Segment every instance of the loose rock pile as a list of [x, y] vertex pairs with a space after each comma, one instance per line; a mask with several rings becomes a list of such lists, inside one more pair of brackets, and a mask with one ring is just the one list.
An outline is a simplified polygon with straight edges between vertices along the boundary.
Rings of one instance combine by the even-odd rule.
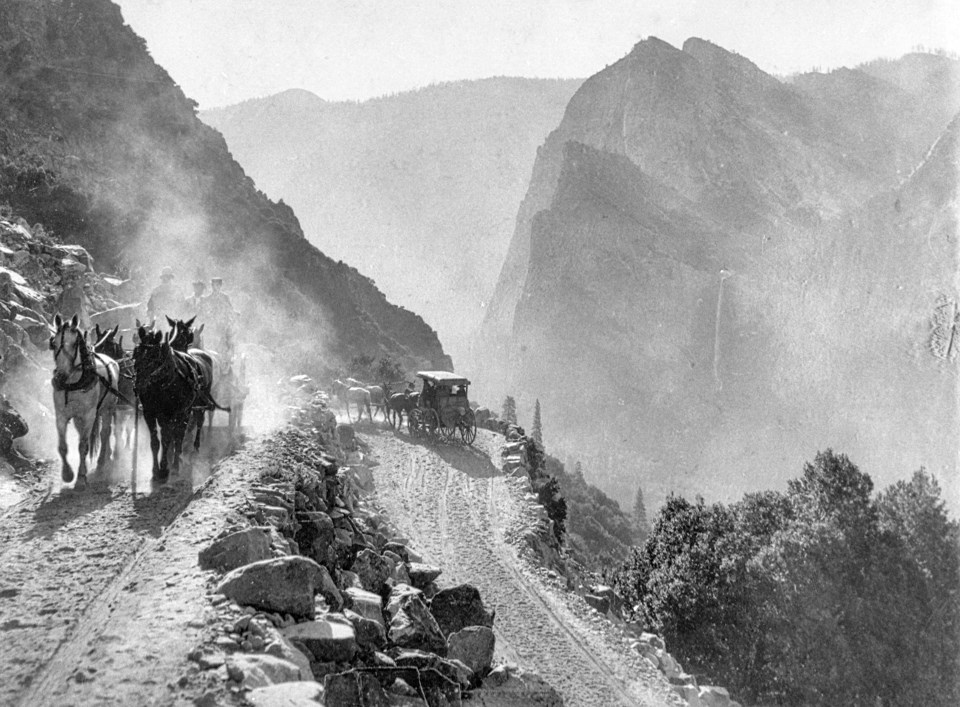
[[[10, 402], [0, 408], [0, 455], [17, 469], [28, 463], [13, 444], [13, 438], [25, 436], [28, 431], [22, 419], [33, 420], [53, 416], [46, 399], [38, 399], [37, 391], [48, 385], [50, 353], [47, 348], [53, 317], [60, 310], [67, 318], [77, 313], [83, 314], [83, 326], [92, 325], [88, 318], [92, 313], [110, 310], [120, 306], [118, 299], [128, 297], [125, 282], [117, 278], [100, 276], [95, 270], [93, 258], [80, 246], [63, 244], [46, 232], [41, 224], [30, 226], [24, 219], [15, 217], [7, 207], [0, 206], [0, 386]], [[25, 439], [35, 450], [49, 446], [32, 435]]]
[[558, 538], [554, 520], [550, 518], [548, 511], [541, 502], [540, 491], [548, 478], [542, 468], [543, 450], [535, 441], [525, 435], [523, 428], [513, 424], [501, 424], [500, 429], [505, 437], [505, 442], [501, 449], [502, 469], [508, 476], [525, 478], [529, 486], [527, 516], [534, 523], [522, 533], [522, 540], [534, 556], [537, 564], [566, 573], [566, 564], [561, 556], [561, 544]]
[[364, 465], [346, 466], [348, 460], [360, 461], [362, 444], [348, 426], [339, 426], [319, 393], [293, 425], [278, 436], [287, 462], [262, 472], [260, 483], [250, 491], [246, 522], [225, 529], [218, 539], [199, 554], [200, 566], [210, 570], [211, 602], [217, 607], [222, 632], [190, 655], [201, 669], [221, 673], [229, 692], [255, 705], [455, 705], [468, 692], [476, 705], [562, 704], [555, 692], [536, 678], [510, 666], [494, 666], [494, 612], [486, 608], [476, 588], [468, 584], [442, 588], [436, 583], [443, 570], [428, 563], [401, 538], [395, 537], [371, 502], [372, 474]]

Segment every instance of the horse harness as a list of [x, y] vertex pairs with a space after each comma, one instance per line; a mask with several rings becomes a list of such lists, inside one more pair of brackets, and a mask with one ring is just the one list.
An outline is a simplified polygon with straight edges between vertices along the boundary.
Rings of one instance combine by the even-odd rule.
[[[186, 380], [194, 392], [195, 398], [200, 400], [202, 409], [212, 409], [227, 410], [216, 403], [207, 389], [203, 380], [205, 376], [201, 369], [202, 363], [187, 353], [173, 349], [173, 371], [167, 376], [166, 380], [158, 381], [160, 390], [166, 390], [177, 382], [178, 375]], [[161, 361], [160, 365], [155, 368], [146, 375], [141, 382], [140, 376], [135, 376], [135, 385], [137, 389], [142, 389], [158, 380], [167, 370], [166, 361]]]
[[[98, 400], [97, 411], [99, 411], [107, 394], [111, 393], [129, 403], [123, 395], [117, 390], [108, 366], [101, 360], [99, 354], [92, 355], [99, 360], [107, 372], [107, 378], [100, 375], [97, 371], [87, 347], [78, 339], [78, 350], [80, 358], [80, 377], [77, 381], [70, 383], [66, 382], [62, 376], [55, 372], [52, 379], [52, 384], [55, 390], [63, 392], [65, 404], [69, 404], [69, 393], [78, 391], [85, 392], [98, 382], [103, 383], [105, 389]], [[61, 335], [61, 342], [54, 354], [55, 359], [64, 350], [65, 340]], [[76, 366], [72, 369], [76, 371]]]

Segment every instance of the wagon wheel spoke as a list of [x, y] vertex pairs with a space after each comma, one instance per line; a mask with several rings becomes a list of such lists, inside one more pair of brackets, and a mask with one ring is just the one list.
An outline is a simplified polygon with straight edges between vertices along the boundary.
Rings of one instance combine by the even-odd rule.
[[464, 415], [459, 424], [459, 427], [462, 441], [467, 445], [471, 445], [474, 441], [476, 437], [477, 431], [475, 415], [472, 411], [470, 411]]
[[431, 409], [426, 411], [426, 420], [427, 432], [431, 438], [436, 439], [441, 428], [439, 416], [436, 411]]

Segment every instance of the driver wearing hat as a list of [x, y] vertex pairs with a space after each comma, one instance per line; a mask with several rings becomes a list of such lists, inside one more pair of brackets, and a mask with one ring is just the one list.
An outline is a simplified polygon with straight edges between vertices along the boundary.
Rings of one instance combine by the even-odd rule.
[[195, 316], [199, 313], [204, 294], [206, 287], [204, 280], [196, 280], [192, 283], [193, 289], [193, 294], [187, 297], [184, 302], [184, 317], [190, 317]]
[[181, 300], [173, 284], [174, 274], [173, 269], [169, 266], [165, 266], [160, 273], [161, 284], [154, 288], [150, 295], [147, 305], [147, 320], [157, 319], [163, 316], [178, 318]]

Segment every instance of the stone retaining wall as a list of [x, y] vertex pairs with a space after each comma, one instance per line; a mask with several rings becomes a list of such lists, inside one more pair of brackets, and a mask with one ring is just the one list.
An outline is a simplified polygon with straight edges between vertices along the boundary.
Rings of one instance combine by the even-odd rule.
[[533, 685], [522, 697], [528, 704], [562, 705], [556, 691], [527, 675], [514, 666], [493, 666], [493, 612], [486, 610], [478, 591], [469, 583], [442, 589], [435, 583], [443, 570], [426, 562], [403, 538], [396, 537], [370, 500], [374, 477], [362, 462], [362, 445], [349, 426], [339, 426], [320, 394], [293, 417], [296, 422], [277, 436], [275, 462], [262, 473], [260, 483], [249, 490], [245, 523], [234, 523], [198, 555], [201, 566], [210, 571], [210, 599], [222, 621], [220, 636], [190, 654], [201, 670], [219, 671], [228, 689], [255, 705], [317, 701], [331, 705], [403, 704], [454, 705], [469, 693], [479, 705], [517, 704], [516, 684]]

